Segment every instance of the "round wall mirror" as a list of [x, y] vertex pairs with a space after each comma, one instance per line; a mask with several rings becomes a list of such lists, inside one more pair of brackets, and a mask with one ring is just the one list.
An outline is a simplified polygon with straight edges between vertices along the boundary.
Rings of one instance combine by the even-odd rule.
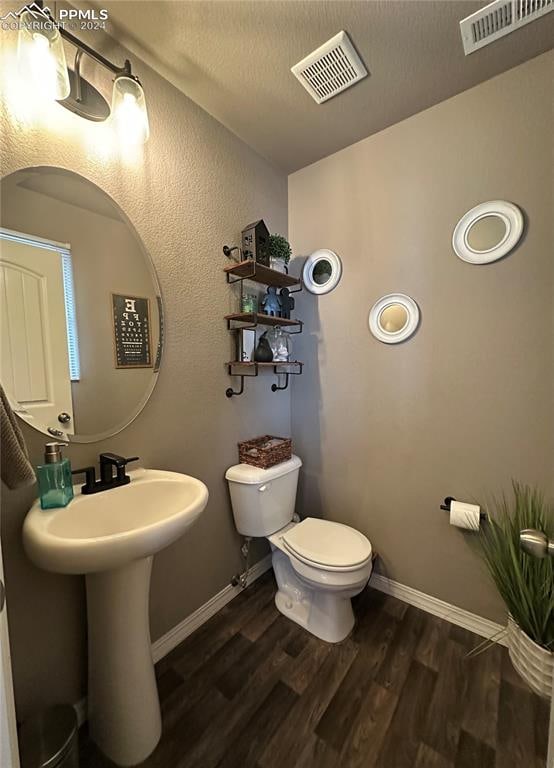
[[0, 323], [0, 379], [15, 413], [33, 427], [55, 438], [77, 442], [93, 442], [114, 435], [130, 423], [144, 407], [156, 383], [162, 354], [162, 302], [154, 266], [131, 222], [108, 194], [82, 176], [60, 168], [36, 167], [20, 170], [1, 180], [0, 281], [2, 300]]
[[481, 204], [470, 210], [460, 220], [454, 230], [452, 242], [454, 250], [461, 260], [474, 264], [484, 264], [493, 262], [505, 256], [513, 249], [520, 239], [523, 231], [523, 215], [519, 208], [513, 204], [505, 201], [491, 201]]
[[342, 263], [337, 254], [332, 251], [325, 249], [320, 249], [311, 254], [306, 260], [303, 271], [303, 281], [307, 290], [315, 294], [322, 294], [327, 293], [334, 289], [338, 284], [341, 278], [342, 272]]
[[390, 344], [400, 343], [413, 335], [419, 324], [420, 314], [418, 305], [412, 298], [403, 294], [390, 294], [381, 298], [373, 305], [369, 315], [369, 328], [373, 335], [380, 341]]

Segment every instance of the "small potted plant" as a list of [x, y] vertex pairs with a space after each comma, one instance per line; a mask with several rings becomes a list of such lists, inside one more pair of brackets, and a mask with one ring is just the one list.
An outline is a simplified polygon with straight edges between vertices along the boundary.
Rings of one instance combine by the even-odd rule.
[[275, 270], [284, 273], [288, 272], [287, 266], [290, 260], [292, 253], [290, 245], [286, 238], [278, 234], [272, 234], [269, 238], [270, 267]]
[[513, 482], [513, 502], [504, 497], [494, 500], [488, 511], [488, 522], [481, 526], [477, 539], [479, 551], [508, 611], [507, 637], [510, 657], [515, 669], [534, 691], [545, 698], [551, 698], [554, 658], [554, 558], [548, 557], [540, 559], [524, 553], [520, 547], [520, 531], [524, 529], [537, 529], [552, 538], [554, 526], [554, 508], [545, 502], [538, 490]]

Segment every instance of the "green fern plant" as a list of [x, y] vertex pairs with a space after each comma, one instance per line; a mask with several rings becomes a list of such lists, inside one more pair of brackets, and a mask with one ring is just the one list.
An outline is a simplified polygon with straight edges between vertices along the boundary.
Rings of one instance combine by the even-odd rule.
[[527, 528], [539, 529], [552, 538], [554, 525], [554, 508], [546, 502], [539, 491], [528, 486], [513, 481], [513, 500], [509, 500], [504, 496], [494, 499], [488, 509], [488, 523], [481, 526], [477, 539], [480, 553], [506, 607], [520, 628], [537, 644], [549, 650], [554, 650], [554, 558], [537, 559], [523, 552], [518, 544], [520, 531]]
[[289, 243], [287, 239], [281, 235], [277, 234], [272, 234], [269, 238], [269, 253], [271, 258], [283, 260], [285, 264], [288, 264], [292, 255], [292, 251]]

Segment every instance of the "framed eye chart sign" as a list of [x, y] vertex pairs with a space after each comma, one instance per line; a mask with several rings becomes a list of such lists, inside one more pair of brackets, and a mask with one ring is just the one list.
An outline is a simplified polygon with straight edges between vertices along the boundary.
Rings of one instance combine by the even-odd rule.
[[117, 294], [112, 294], [112, 304], [114, 332], [115, 367], [119, 369], [128, 368], [149, 368], [153, 366], [151, 351], [150, 316], [149, 299], [140, 297]]

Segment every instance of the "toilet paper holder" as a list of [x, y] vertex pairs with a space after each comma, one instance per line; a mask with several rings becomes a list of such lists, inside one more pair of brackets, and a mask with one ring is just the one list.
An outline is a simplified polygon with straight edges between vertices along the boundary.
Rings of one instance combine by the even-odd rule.
[[[444, 502], [440, 505], [440, 509], [445, 511], [450, 512], [451, 508], [451, 503], [457, 499], [451, 496], [447, 496], [444, 500]], [[487, 519], [486, 513], [481, 510], [480, 513], [480, 520], [483, 521]]]

